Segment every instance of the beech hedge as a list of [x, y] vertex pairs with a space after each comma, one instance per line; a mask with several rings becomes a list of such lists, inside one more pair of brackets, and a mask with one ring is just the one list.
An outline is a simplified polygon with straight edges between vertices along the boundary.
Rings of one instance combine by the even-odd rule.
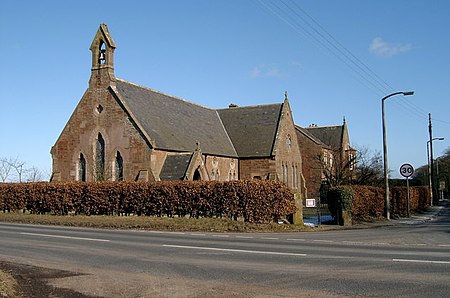
[[[334, 217], [340, 208], [351, 212], [353, 219], [360, 220], [364, 220], [370, 218], [380, 218], [384, 216], [385, 201], [384, 188], [372, 186], [353, 185], [349, 186], [332, 188], [328, 194], [328, 205], [331, 213]], [[407, 191], [406, 187], [394, 187], [390, 189], [390, 212], [396, 216], [407, 216]], [[414, 212], [425, 209], [431, 202], [428, 187], [424, 186], [415, 186], [410, 188], [410, 211]]]
[[0, 183], [0, 210], [16, 212], [22, 210], [32, 213], [62, 215], [72, 214], [95, 215], [130, 215], [196, 217], [227, 217], [235, 219], [241, 218], [248, 222], [271, 222], [296, 211], [293, 193], [284, 184], [273, 181], [241, 181], [219, 182], [194, 181], [158, 182], [147, 183], [139, 182], [49, 182], [27, 183]]

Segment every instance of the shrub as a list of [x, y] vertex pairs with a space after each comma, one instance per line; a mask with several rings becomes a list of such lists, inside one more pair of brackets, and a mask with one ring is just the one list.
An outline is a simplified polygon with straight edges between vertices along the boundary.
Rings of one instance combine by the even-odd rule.
[[327, 194], [328, 207], [331, 214], [338, 222], [339, 224], [343, 224], [340, 222], [342, 219], [342, 211], [345, 211], [351, 215], [352, 213], [353, 194], [353, 190], [348, 186], [337, 186], [339, 187], [334, 187], [329, 190]]
[[268, 222], [295, 212], [295, 204], [292, 192], [282, 183], [271, 181], [251, 181], [207, 182], [203, 181], [185, 182], [154, 182], [150, 183], [134, 182], [80, 182], [0, 183], [0, 208], [4, 211], [10, 211], [27, 210], [32, 213], [48, 213], [58, 215], [64, 215], [70, 213], [89, 215], [136, 215], [177, 217], [227, 217], [236, 219], [241, 218], [249, 222]]

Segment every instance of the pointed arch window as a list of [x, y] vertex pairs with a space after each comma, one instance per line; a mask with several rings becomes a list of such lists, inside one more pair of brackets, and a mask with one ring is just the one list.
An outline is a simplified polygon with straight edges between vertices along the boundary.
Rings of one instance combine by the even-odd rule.
[[296, 188], [296, 173], [295, 166], [296, 165], [292, 164], [292, 188]]
[[106, 44], [102, 41], [100, 41], [99, 50], [99, 54], [98, 63], [101, 65], [105, 63], [106, 61]]
[[115, 180], [118, 181], [123, 181], [123, 159], [119, 151], [117, 151], [115, 161]]
[[86, 160], [83, 154], [81, 152], [80, 154], [78, 164], [78, 181], [86, 181]]
[[97, 138], [96, 149], [96, 174], [97, 180], [105, 180], [104, 174], [105, 168], [105, 142], [103, 137], [101, 133], [99, 133]]

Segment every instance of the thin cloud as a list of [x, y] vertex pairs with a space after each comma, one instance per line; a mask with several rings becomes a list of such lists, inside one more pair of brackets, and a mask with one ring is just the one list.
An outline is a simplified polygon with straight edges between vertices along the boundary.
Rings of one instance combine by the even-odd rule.
[[275, 66], [260, 65], [255, 67], [250, 71], [250, 77], [254, 78], [271, 77], [283, 77], [285, 74], [282, 72]]
[[412, 45], [410, 44], [393, 43], [384, 41], [381, 37], [377, 37], [375, 38], [374, 38], [369, 47], [369, 51], [374, 54], [381, 57], [388, 58], [403, 53], [410, 51], [412, 49]]

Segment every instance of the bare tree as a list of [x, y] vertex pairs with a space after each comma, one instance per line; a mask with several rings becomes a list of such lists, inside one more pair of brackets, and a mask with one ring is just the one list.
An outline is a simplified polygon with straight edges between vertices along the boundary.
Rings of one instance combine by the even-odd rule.
[[0, 178], [1, 182], [5, 182], [10, 178], [12, 167], [10, 162], [11, 161], [6, 158], [0, 158]]
[[356, 159], [357, 155], [349, 155], [343, 156], [339, 150], [332, 151], [333, 161], [331, 162], [322, 156], [318, 156], [317, 158], [321, 166], [325, 184], [331, 187], [333, 187], [341, 185], [350, 184], [352, 179], [353, 172], [353, 168], [355, 164]]
[[42, 171], [38, 168], [34, 166], [28, 169], [27, 170], [27, 174], [26, 181], [29, 182], [34, 182], [43, 181], [44, 179], [44, 175]]
[[22, 161], [17, 157], [16, 158], [12, 158], [0, 157], [0, 182], [32, 182], [43, 181], [47, 175], [38, 168], [34, 166], [29, 168], [26, 166], [26, 162]]
[[22, 179], [24, 175], [27, 171], [28, 170], [25, 165], [27, 164], [25, 162], [18, 159], [18, 157], [15, 158], [17, 159], [10, 159], [9, 162], [10, 165], [15, 172], [16, 174], [16, 179], [20, 184], [22, 181]]
[[331, 187], [348, 184], [371, 185], [378, 185], [382, 180], [382, 162], [381, 153], [377, 152], [373, 153], [367, 148], [363, 147], [357, 149], [355, 154], [347, 155], [343, 155], [338, 151], [333, 152], [334, 159], [331, 165], [328, 161], [324, 160], [323, 156], [317, 157], [320, 161], [323, 173], [325, 184]]
[[380, 184], [383, 180], [383, 175], [382, 156], [380, 152], [371, 152], [368, 148], [365, 147], [357, 149], [356, 164], [353, 174], [352, 180], [352, 184], [367, 185], [376, 185]]

